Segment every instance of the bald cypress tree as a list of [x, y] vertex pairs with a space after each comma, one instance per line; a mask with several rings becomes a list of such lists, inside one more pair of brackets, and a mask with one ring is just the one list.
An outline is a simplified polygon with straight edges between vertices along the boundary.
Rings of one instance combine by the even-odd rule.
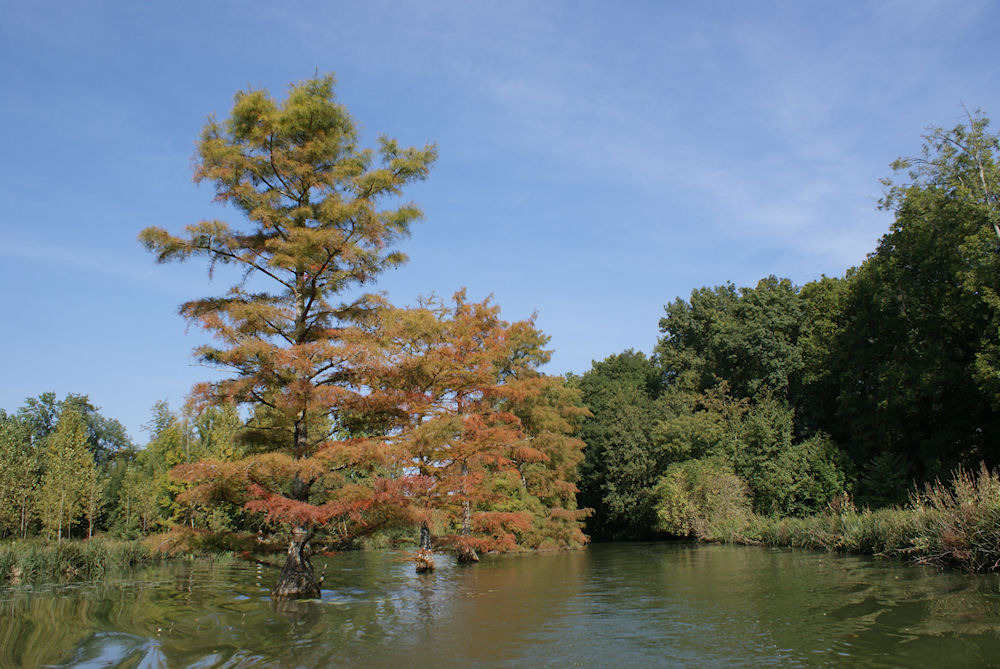
[[[358, 323], [378, 300], [359, 291], [406, 258], [392, 246], [422, 214], [415, 205], [396, 201], [407, 184], [424, 179], [436, 157], [436, 147], [401, 148], [395, 140], [380, 136], [377, 150], [359, 148], [356, 126], [346, 109], [334, 99], [334, 79], [330, 74], [292, 85], [285, 100], [278, 102], [264, 89], [239, 92], [227, 120], [208, 119], [195, 158], [195, 180], [213, 183], [219, 200], [241, 212], [248, 224], [241, 230], [214, 219], [187, 226], [180, 236], [152, 226], [142, 231], [140, 241], [162, 262], [200, 257], [210, 265], [236, 265], [243, 276], [226, 294], [186, 302], [180, 314], [214, 335], [215, 343], [196, 350], [198, 360], [230, 373], [224, 380], [197, 385], [194, 395], [207, 403], [235, 402], [253, 407], [257, 416], [265, 416], [263, 452], [244, 469], [250, 479], [254, 507], [288, 523], [291, 536], [287, 562], [273, 594], [284, 597], [314, 597], [320, 592], [308, 560], [307, 545], [314, 527], [338, 506], [317, 498], [314, 483], [323, 475], [323, 457], [341, 443], [330, 438], [337, 432], [339, 412], [369, 396], [355, 372], [368, 341]], [[342, 457], [338, 466], [351, 466]]]

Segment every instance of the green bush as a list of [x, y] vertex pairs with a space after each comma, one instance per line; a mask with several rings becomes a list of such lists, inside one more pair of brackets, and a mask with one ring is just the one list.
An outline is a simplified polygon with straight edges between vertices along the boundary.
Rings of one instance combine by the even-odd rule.
[[707, 458], [700, 460], [689, 460], [669, 466], [654, 489], [655, 509], [659, 530], [677, 536], [690, 536], [705, 540], [736, 541], [742, 536], [750, 511], [750, 499], [748, 487], [722, 458]]

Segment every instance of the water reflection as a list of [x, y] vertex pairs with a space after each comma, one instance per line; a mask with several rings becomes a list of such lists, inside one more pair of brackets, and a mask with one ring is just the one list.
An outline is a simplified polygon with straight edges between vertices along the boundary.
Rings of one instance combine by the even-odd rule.
[[329, 557], [322, 600], [273, 604], [268, 591], [276, 575], [244, 562], [183, 561], [102, 583], [14, 588], [0, 591], [0, 667], [45, 666], [204, 667], [365, 665], [370, 666], [535, 666], [542, 664], [589, 666], [754, 666], [779, 664], [785, 666], [987, 666], [1000, 655], [1000, 580], [944, 573], [857, 558], [739, 547], [648, 544], [592, 547], [586, 551], [487, 559], [474, 568], [441, 559], [436, 573], [415, 576], [411, 564], [390, 553], [352, 553]]

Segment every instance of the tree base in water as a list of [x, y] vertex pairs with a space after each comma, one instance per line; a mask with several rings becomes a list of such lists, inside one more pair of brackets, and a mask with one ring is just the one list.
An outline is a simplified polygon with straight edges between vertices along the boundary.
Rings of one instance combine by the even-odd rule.
[[431, 551], [422, 549], [417, 551], [416, 555], [414, 556], [415, 568], [416, 573], [424, 573], [433, 572], [435, 569], [435, 565]]
[[294, 528], [288, 552], [288, 556], [277, 582], [272, 591], [272, 597], [276, 599], [315, 599], [321, 596], [320, 586], [315, 576], [314, 571], [308, 556], [307, 542], [311, 534], [302, 528]]
[[463, 547], [459, 549], [457, 556], [457, 562], [464, 564], [479, 563], [479, 558], [477, 552], [472, 547]]

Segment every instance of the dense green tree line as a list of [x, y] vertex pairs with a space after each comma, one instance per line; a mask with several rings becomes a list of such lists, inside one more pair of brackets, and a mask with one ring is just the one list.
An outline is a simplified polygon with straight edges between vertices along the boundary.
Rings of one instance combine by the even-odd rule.
[[666, 306], [658, 343], [651, 357], [630, 350], [607, 358], [573, 381], [593, 415], [582, 428], [587, 447], [581, 482], [581, 504], [596, 509], [588, 530], [596, 537], [609, 538], [692, 532], [675, 510], [686, 505], [708, 505], [742, 490], [756, 513], [806, 516], [846, 493], [861, 504], [879, 507], [904, 501], [916, 485], [947, 477], [955, 468], [1000, 465], [1000, 246], [998, 139], [982, 115], [970, 115], [968, 123], [951, 130], [930, 129], [919, 157], [894, 162], [897, 178], [886, 180], [882, 207], [894, 214], [893, 224], [867, 259], [838, 278], [823, 277], [802, 286], [771, 276], [750, 287], [721, 286], [700, 288]]
[[37, 398], [30, 398], [13, 414], [0, 410], [0, 500], [0, 538], [44, 537], [57, 541], [72, 537], [90, 537], [96, 532], [123, 537], [137, 537], [181, 524], [218, 531], [255, 529], [254, 521], [236, 504], [217, 499], [211, 504], [194, 504], [185, 500], [186, 484], [171, 475], [174, 466], [206, 457], [235, 460], [246, 448], [236, 434], [243, 424], [234, 407], [212, 407], [199, 412], [172, 412], [165, 401], [155, 403], [148, 426], [152, 437], [144, 448], [136, 447], [119, 421], [103, 416], [86, 395], [70, 394], [60, 401], [54, 393], [45, 393]]
[[121, 479], [123, 457], [134, 450], [123, 426], [117, 421], [102, 416], [85, 395], [69, 395], [59, 402], [53, 393], [45, 393], [37, 398], [29, 398], [16, 413], [10, 415], [0, 409], [0, 498], [5, 502], [0, 507], [0, 536], [22, 537], [42, 533], [59, 541], [74, 531], [90, 536], [96, 528], [104, 528], [111, 522], [108, 511], [112, 493], [104, 481]]

